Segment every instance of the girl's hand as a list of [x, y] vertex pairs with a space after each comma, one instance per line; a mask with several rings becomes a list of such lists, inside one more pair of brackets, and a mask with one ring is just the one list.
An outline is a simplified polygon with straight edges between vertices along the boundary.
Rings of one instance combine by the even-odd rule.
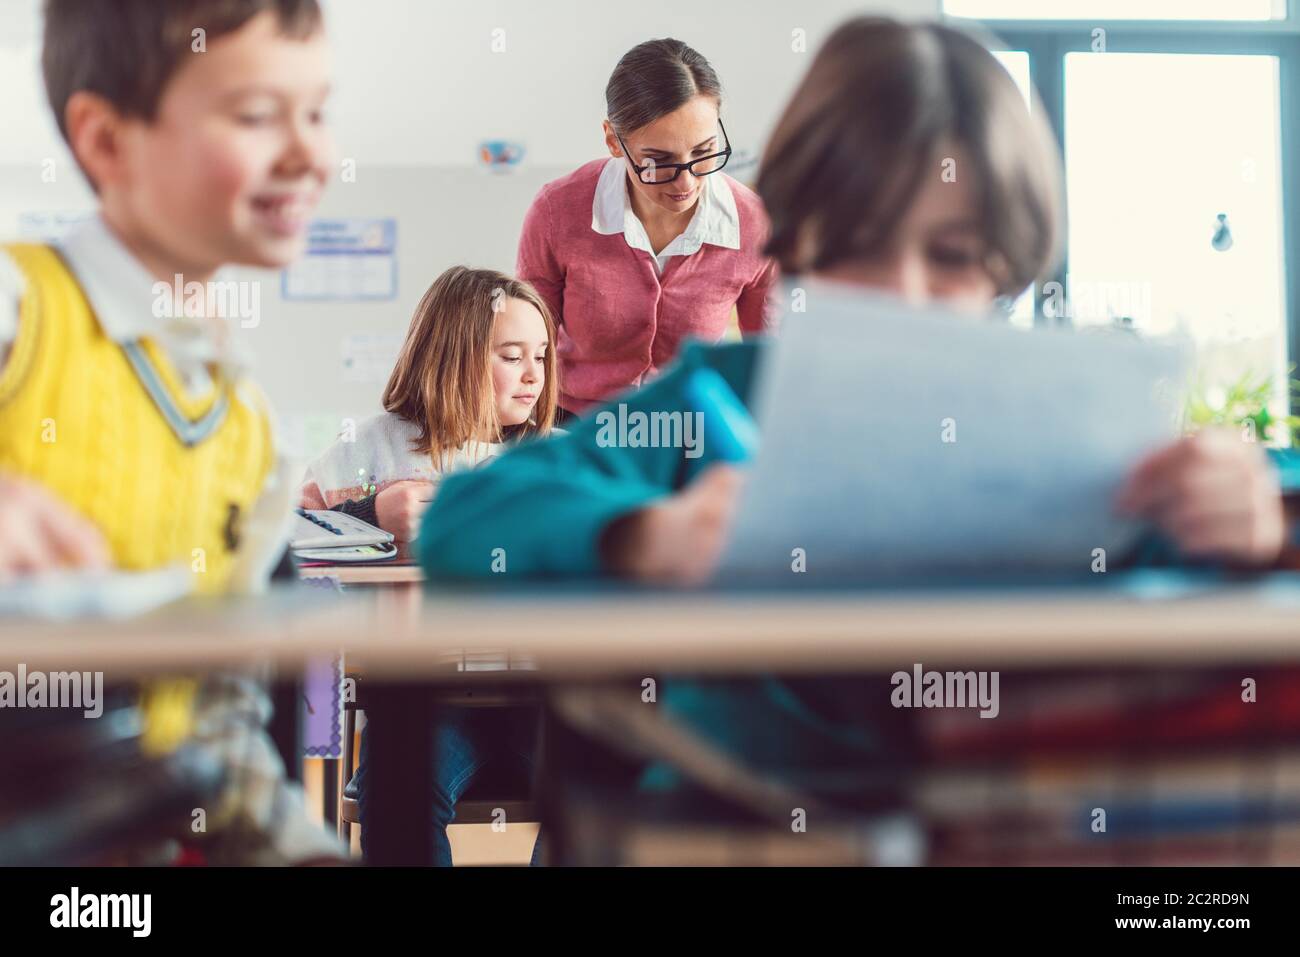
[[0, 582], [5, 582], [19, 574], [40, 573], [67, 567], [101, 569], [108, 565], [109, 550], [101, 534], [94, 525], [69, 509], [39, 485], [26, 481], [0, 476]]
[[1276, 561], [1284, 544], [1285, 526], [1279, 483], [1260, 446], [1241, 440], [1233, 430], [1209, 430], [1183, 439], [1143, 460], [1128, 478], [1116, 502], [1122, 512], [1153, 520], [1189, 557], [1218, 559], [1240, 564], [1265, 565]]
[[732, 523], [743, 474], [734, 466], [716, 465], [707, 469], [685, 489], [658, 503], [620, 518], [606, 529], [599, 545], [606, 568], [618, 575], [652, 583], [675, 585], [697, 585], [707, 581], [715, 570]]
[[382, 529], [394, 535], [397, 540], [403, 542], [413, 541], [417, 537], [422, 516], [433, 496], [434, 483], [423, 480], [404, 480], [392, 484], [378, 493], [375, 500], [376, 516]]

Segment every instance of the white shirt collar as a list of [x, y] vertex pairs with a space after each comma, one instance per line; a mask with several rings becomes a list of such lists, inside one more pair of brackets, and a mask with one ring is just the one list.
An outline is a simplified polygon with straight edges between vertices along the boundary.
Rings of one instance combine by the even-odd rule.
[[105, 334], [115, 341], [125, 343], [159, 331], [163, 321], [154, 317], [152, 308], [154, 279], [108, 228], [101, 218], [96, 216], [77, 227], [57, 244], [60, 254], [74, 274], [92, 307]]
[[672, 255], [693, 255], [705, 243], [731, 249], [740, 249], [739, 217], [733, 193], [724, 175], [716, 174], [702, 178], [703, 188], [693, 216], [685, 231], [677, 237], [655, 257], [646, 232], [633, 210], [627, 192], [624, 158], [611, 156], [601, 171], [593, 201], [592, 230], [605, 235], [623, 233], [630, 247], [647, 251], [661, 268]]
[[217, 320], [155, 315], [154, 305], [159, 295], [155, 290], [158, 282], [112, 232], [100, 216], [95, 216], [78, 227], [56, 245], [59, 252], [77, 279], [104, 333], [115, 342], [128, 343], [147, 336], [161, 346], [190, 386], [202, 386], [207, 374], [204, 365], [215, 361], [232, 371], [248, 364], [227, 335], [220, 335], [214, 324]]

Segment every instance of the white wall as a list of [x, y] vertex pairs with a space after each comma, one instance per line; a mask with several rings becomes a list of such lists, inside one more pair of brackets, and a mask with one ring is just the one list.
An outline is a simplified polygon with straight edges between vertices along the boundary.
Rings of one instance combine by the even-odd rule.
[[[834, 25], [849, 15], [870, 11], [909, 17], [934, 16], [940, 0], [710, 0], [659, 0], [650, 4], [601, 0], [460, 0], [324, 0], [336, 65], [336, 93], [329, 110], [341, 157], [356, 160], [356, 182], [333, 184], [322, 204], [321, 215], [398, 218], [399, 290], [394, 302], [309, 304], [280, 301], [278, 276], [263, 276], [260, 325], [241, 334], [255, 356], [257, 375], [275, 403], [290, 441], [308, 455], [325, 443], [341, 418], [376, 412], [383, 382], [344, 382], [340, 344], [348, 334], [370, 332], [400, 336], [419, 297], [433, 277], [453, 262], [512, 270], [519, 225], [539, 185], [602, 153], [603, 88], [620, 54], [645, 38], [670, 35], [685, 40], [711, 60], [725, 85], [724, 115], [737, 152], [753, 160], [811, 54]], [[38, 71], [39, 0], [0, 0], [0, 237], [12, 236], [21, 212], [90, 209], [92, 202], [50, 120]], [[510, 173], [491, 173], [477, 167], [477, 145], [488, 138], [522, 142], [528, 150], [522, 165]], [[793, 53], [790, 40], [795, 29], [806, 30], [808, 53]], [[42, 162], [55, 159], [56, 182], [41, 182]], [[505, 52], [492, 53], [493, 30], [504, 30]]]

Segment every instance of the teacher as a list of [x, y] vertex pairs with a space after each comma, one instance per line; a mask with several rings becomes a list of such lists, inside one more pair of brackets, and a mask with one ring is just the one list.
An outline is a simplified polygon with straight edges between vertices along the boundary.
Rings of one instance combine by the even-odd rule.
[[661, 39], [638, 44], [621, 58], [606, 86], [607, 117], [602, 124], [610, 157], [594, 160], [540, 189], [525, 218], [518, 251], [517, 274], [536, 288], [557, 319], [558, 403], [567, 415], [579, 415], [613, 395], [637, 386], [671, 362], [688, 336], [714, 342], [723, 337], [734, 307], [744, 335], [764, 330], [766, 297], [775, 269], [762, 253], [769, 227], [758, 195], [721, 172], [733, 151], [720, 117], [721, 86], [715, 71], [701, 55], [679, 40]]

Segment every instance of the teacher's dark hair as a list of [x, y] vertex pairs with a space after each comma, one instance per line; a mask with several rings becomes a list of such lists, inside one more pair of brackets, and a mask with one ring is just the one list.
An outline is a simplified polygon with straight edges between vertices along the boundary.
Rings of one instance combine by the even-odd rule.
[[682, 41], [665, 38], [646, 41], [632, 48], [618, 62], [606, 86], [607, 118], [617, 132], [626, 135], [681, 107], [695, 97], [702, 95], [721, 100], [722, 88], [716, 72], [704, 57]]
[[[946, 167], [974, 186], [986, 250], [986, 268], [1002, 295], [1013, 295], [1049, 273], [1058, 256], [1062, 216], [1059, 150], [1037, 101], [1030, 110], [1011, 76], [981, 42], [964, 32], [934, 24], [904, 24], [884, 18], [862, 17], [846, 21], [826, 40], [787, 105], [766, 147], [755, 184], [772, 222], [767, 252], [787, 275], [817, 271], [871, 256], [888, 243], [928, 176], [939, 177]], [[949, 151], [960, 152], [962, 168], [957, 170]]]

